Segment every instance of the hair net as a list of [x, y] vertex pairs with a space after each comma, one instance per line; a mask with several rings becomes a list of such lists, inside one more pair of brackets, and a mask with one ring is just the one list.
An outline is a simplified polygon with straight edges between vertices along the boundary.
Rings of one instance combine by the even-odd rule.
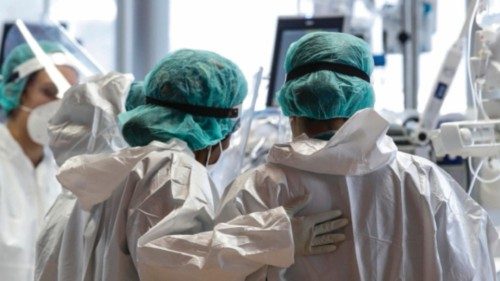
[[[356, 111], [374, 106], [374, 93], [371, 84], [360, 78], [325, 70], [310, 73], [291, 81], [286, 82], [278, 92], [278, 101], [283, 111], [286, 116], [298, 116], [321, 120], [336, 118], [350, 118]], [[328, 62], [345, 64], [359, 69], [370, 75], [374, 68], [373, 59], [368, 44], [361, 39], [345, 33], [327, 32], [315, 32], [306, 35], [291, 45], [286, 54], [285, 69], [287, 73], [299, 66], [315, 62]]]
[[[22, 78], [11, 81], [9, 79], [17, 67], [22, 64], [35, 57], [30, 47], [26, 44], [22, 44], [13, 49], [9, 54], [4, 62], [1, 69], [2, 77], [2, 81], [0, 81], [0, 106], [8, 113], [19, 106], [22, 94], [30, 75]], [[42, 49], [47, 53], [53, 53], [62, 52], [61, 46], [56, 43], [45, 41], [39, 42]]]
[[146, 97], [144, 93], [144, 82], [142, 81], [136, 81], [131, 84], [129, 92], [126, 101], [125, 108], [128, 112], [129, 111], [141, 105], [144, 105], [146, 101], [145, 100]]
[[[207, 51], [185, 49], [174, 52], [161, 61], [147, 76], [142, 89], [139, 85], [131, 87], [131, 94], [136, 95], [142, 93], [147, 97], [162, 101], [217, 108], [232, 108], [242, 103], [246, 95], [247, 89], [246, 81], [240, 69], [231, 61], [215, 53]], [[168, 107], [147, 104], [139, 105], [133, 109], [135, 103], [141, 102], [141, 99], [136, 97], [129, 97], [125, 108], [133, 110], [120, 114], [119, 118], [122, 125], [122, 132], [127, 142], [132, 146], [143, 146], [154, 140], [166, 142], [173, 138], [184, 140], [193, 151], [202, 149], [217, 143], [232, 133], [237, 120], [228, 118], [219, 118], [198, 116]]]

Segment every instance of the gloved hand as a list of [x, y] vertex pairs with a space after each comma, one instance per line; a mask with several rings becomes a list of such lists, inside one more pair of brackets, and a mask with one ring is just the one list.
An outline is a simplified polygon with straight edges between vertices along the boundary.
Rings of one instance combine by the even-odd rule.
[[343, 214], [338, 210], [332, 210], [308, 216], [303, 216], [297, 217], [294, 215], [304, 208], [310, 202], [310, 196], [308, 194], [294, 198], [283, 206], [291, 220], [293, 236], [295, 247], [295, 256], [323, 254], [332, 252], [337, 249], [337, 244], [345, 240], [345, 234], [333, 233], [332, 232], [344, 227], [348, 224], [348, 220], [344, 218], [338, 219]]

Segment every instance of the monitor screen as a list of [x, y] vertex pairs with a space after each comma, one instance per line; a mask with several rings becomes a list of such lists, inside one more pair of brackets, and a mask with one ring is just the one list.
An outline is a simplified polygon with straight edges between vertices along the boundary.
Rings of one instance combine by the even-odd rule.
[[286, 75], [284, 68], [285, 55], [290, 45], [306, 34], [315, 31], [320, 31], [343, 32], [344, 18], [342, 17], [301, 18], [297, 18], [283, 17], [278, 19], [278, 23], [275, 42], [271, 71], [268, 95], [267, 102], [267, 106], [275, 106], [275, 93], [282, 86], [285, 81]]

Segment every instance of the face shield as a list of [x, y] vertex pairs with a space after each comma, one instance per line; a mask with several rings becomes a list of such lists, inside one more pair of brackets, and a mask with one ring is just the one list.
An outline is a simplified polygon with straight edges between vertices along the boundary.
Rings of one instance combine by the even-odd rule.
[[52, 85], [47, 87], [52, 88], [50, 96], [57, 99], [32, 108], [21, 105], [21, 110], [29, 112], [27, 128], [31, 138], [36, 142], [42, 145], [48, 144], [49, 138], [47, 131], [48, 123], [61, 104], [59, 100], [68, 89], [80, 79], [102, 73], [101, 69], [76, 42], [70, 38], [61, 26], [56, 24], [48, 25], [28, 25], [20, 20], [16, 20], [15, 25], [6, 31], [4, 46], [4, 51], [15, 50], [26, 47], [26, 52], [19, 55], [21, 63], [14, 68], [9, 77], [2, 77], [9, 83], [18, 83], [20, 87], [25, 88], [30, 76], [43, 70], [49, 79], [43, 83]]
[[[39, 24], [27, 24], [21, 20], [16, 20], [15, 24], [5, 31], [3, 46], [3, 57], [6, 57], [12, 50], [21, 45], [27, 44], [34, 55], [33, 58], [20, 64], [12, 74], [15, 77], [4, 77], [4, 79], [20, 79], [40, 70], [45, 70], [58, 89], [58, 98], [62, 97], [63, 93], [71, 86], [65, 78], [55, 66], [68, 66], [77, 72], [78, 76], [81, 80], [96, 75], [103, 74], [104, 70], [76, 40], [68, 34], [64, 27], [57, 23]], [[43, 46], [45, 41], [50, 44], [56, 45], [55, 49], [48, 50]]]
[[241, 116], [235, 127], [231, 136], [231, 141], [229, 147], [221, 154], [217, 163], [208, 168], [212, 179], [217, 188], [221, 196], [226, 186], [234, 180], [241, 172], [245, 155], [245, 149], [247, 145], [251, 125], [254, 114], [255, 106], [262, 77], [262, 68], [260, 68], [258, 72], [254, 75], [252, 91], [247, 96], [241, 107]]
[[124, 148], [128, 146], [123, 138], [116, 118], [118, 114], [125, 111], [124, 106], [133, 76], [112, 72], [102, 76], [96, 76], [83, 83], [69, 89], [62, 100], [62, 105], [49, 122], [50, 147], [58, 165], [62, 165], [66, 160], [74, 156], [85, 154], [110, 153]]
[[255, 168], [266, 163], [268, 154], [273, 145], [277, 143], [284, 143], [292, 140], [292, 134], [288, 117], [284, 116], [280, 109], [275, 107], [270, 107], [261, 111], [255, 112], [249, 135], [248, 142], [246, 147], [244, 160], [242, 168], [242, 172]]

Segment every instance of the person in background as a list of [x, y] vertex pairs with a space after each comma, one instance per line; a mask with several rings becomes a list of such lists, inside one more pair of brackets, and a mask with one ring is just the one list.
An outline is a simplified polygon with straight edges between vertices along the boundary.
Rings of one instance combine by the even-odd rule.
[[[2, 77], [0, 84], [0, 105], [7, 116], [6, 122], [0, 125], [0, 258], [0, 273], [2, 280], [33, 280], [35, 261], [35, 240], [45, 213], [54, 201], [61, 189], [55, 177], [57, 166], [47, 145], [33, 138], [42, 130], [47, 130], [47, 124], [28, 129], [28, 121], [32, 113], [39, 107], [57, 99], [58, 90], [42, 66], [34, 56], [28, 45], [24, 44], [13, 49], [6, 59], [1, 69]], [[78, 73], [71, 65], [60, 60], [53, 60], [58, 69], [71, 85], [77, 83]], [[50, 58], [63, 56], [62, 49], [55, 43], [41, 41], [40, 45]]]
[[[289, 116], [294, 139], [289, 143], [274, 145], [270, 151], [267, 163], [238, 177], [226, 191], [217, 218], [218, 222], [213, 231], [192, 235], [159, 235], [140, 241], [139, 260], [155, 254], [158, 260], [166, 261], [149, 270], [164, 276], [175, 276], [188, 271], [190, 280], [202, 280], [213, 272], [223, 272], [228, 265], [219, 257], [232, 250], [220, 240], [225, 236], [224, 222], [245, 214], [269, 210], [281, 205], [292, 197], [309, 193], [311, 202], [297, 215], [312, 215], [339, 208], [351, 222], [345, 231], [346, 239], [335, 252], [314, 256], [296, 256], [293, 264], [286, 268], [269, 266], [258, 268], [251, 274], [245, 271], [250, 263], [240, 265], [240, 274], [227, 279], [217, 278], [212, 280], [462, 280], [496, 280], [493, 252], [497, 234], [486, 212], [447, 174], [435, 164], [425, 159], [398, 151], [392, 139], [386, 135], [389, 125], [373, 108], [375, 95], [369, 78], [374, 66], [369, 44], [349, 34], [328, 32], [315, 32], [306, 35], [291, 45], [286, 56], [285, 67], [287, 74], [286, 82], [278, 92], [278, 102], [285, 115]], [[278, 238], [271, 235], [267, 238], [271, 241]], [[254, 235], [260, 235], [256, 229]]]

